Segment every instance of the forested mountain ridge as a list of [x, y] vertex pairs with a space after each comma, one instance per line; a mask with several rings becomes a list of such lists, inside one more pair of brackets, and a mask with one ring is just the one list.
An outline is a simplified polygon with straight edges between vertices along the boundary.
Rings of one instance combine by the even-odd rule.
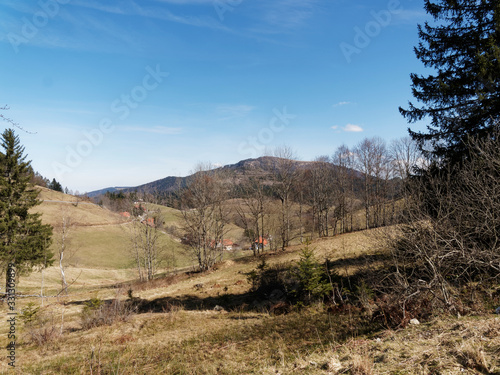
[[[228, 178], [232, 178], [236, 185], [246, 178], [254, 177], [260, 179], [263, 184], [268, 185], [272, 184], [272, 175], [278, 168], [278, 162], [280, 158], [271, 156], [265, 156], [257, 158], [253, 158], [242, 160], [236, 163], [216, 168], [214, 170], [222, 172], [226, 174]], [[187, 182], [199, 171], [184, 177], [170, 176], [134, 187], [110, 187], [86, 193], [90, 197], [96, 197], [110, 192], [115, 193], [121, 192], [158, 193], [173, 193], [186, 186]], [[304, 171], [310, 170], [319, 162], [313, 161], [308, 161], [290, 160], [295, 170]], [[360, 172], [351, 168], [345, 168], [348, 172], [352, 173], [353, 177], [359, 181], [364, 175]], [[343, 168], [333, 164], [329, 165], [332, 170]]]

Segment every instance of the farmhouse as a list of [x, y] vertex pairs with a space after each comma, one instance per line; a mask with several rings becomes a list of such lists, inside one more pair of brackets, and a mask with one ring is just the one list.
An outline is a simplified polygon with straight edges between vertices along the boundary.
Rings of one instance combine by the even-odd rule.
[[216, 248], [221, 248], [222, 245], [223, 250], [230, 251], [233, 249], [234, 243], [234, 242], [228, 239], [223, 239], [222, 242], [222, 244], [220, 240], [215, 246], [215, 240], [212, 240], [210, 244], [210, 247], [213, 248], [218, 247]]

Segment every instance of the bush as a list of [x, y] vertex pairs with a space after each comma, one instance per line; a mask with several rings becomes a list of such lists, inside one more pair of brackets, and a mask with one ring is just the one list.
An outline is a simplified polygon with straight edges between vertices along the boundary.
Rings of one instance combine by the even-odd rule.
[[399, 235], [391, 239], [390, 244], [394, 261], [394, 271], [387, 280], [392, 280], [390, 291], [399, 297], [399, 304], [404, 305], [412, 301], [431, 301], [433, 308], [457, 312], [462, 304], [459, 291], [466, 286], [478, 292], [498, 283], [500, 276], [500, 195], [500, 130], [496, 129], [491, 133], [468, 141], [468, 154], [461, 163], [454, 166], [438, 161], [422, 172], [409, 183], [405, 200], [407, 216], [407, 223], [401, 226]]
[[19, 319], [23, 322], [25, 327], [32, 325], [39, 319], [39, 313], [40, 307], [36, 307], [35, 303], [31, 302], [25, 307], [25, 308], [21, 310], [21, 315], [20, 313]]
[[263, 260], [256, 269], [248, 273], [247, 277], [252, 286], [252, 290], [265, 299], [277, 296], [295, 305], [308, 305], [317, 301], [322, 301], [331, 296], [333, 288], [331, 281], [333, 276], [328, 269], [327, 262], [321, 264], [315, 259], [313, 250], [306, 244], [301, 254], [300, 260], [296, 264], [290, 263], [281, 263], [270, 266]]
[[27, 335], [28, 341], [37, 345], [40, 346], [44, 345], [55, 340], [59, 335], [60, 330], [55, 326], [53, 316], [46, 316], [40, 312], [40, 307], [36, 307], [35, 303], [31, 302], [23, 309], [22, 308], [19, 318], [23, 323], [23, 329]]
[[136, 311], [136, 309], [131, 302], [123, 302], [118, 299], [114, 299], [110, 301], [104, 301], [98, 298], [92, 298], [90, 301], [86, 302], [81, 314], [81, 322], [83, 330], [104, 325], [110, 325], [118, 321], [127, 321], [131, 315]]
[[315, 259], [313, 250], [309, 248], [309, 243], [307, 243], [300, 255], [300, 259], [296, 267], [292, 271], [297, 281], [296, 288], [292, 291], [296, 296], [299, 301], [309, 304], [315, 301], [322, 300], [330, 295], [333, 289], [328, 272], [327, 264], [322, 265]]

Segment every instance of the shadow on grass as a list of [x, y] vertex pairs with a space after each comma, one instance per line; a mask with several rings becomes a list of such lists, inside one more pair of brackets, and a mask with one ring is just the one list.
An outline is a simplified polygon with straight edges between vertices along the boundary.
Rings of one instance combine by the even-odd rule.
[[[199, 296], [191, 294], [173, 297], [163, 297], [151, 300], [148, 300], [135, 297], [124, 301], [136, 310], [137, 313], [161, 313], [168, 312], [178, 307], [191, 311], [212, 310], [218, 306], [227, 311], [268, 311], [274, 302], [268, 300], [264, 300], [254, 292], [248, 292], [241, 294], [222, 294], [218, 296]], [[81, 300], [77, 301], [66, 302], [70, 305], [88, 305], [92, 300]], [[108, 305], [112, 303], [114, 299], [107, 299], [102, 302]]]
[[345, 267], [353, 267], [351, 266], [359, 267], [370, 266], [377, 262], [390, 260], [391, 259], [389, 254], [369, 254], [355, 257], [344, 258], [338, 259], [334, 261], [329, 262], [329, 267], [331, 267], [339, 270]]
[[143, 300], [138, 304], [139, 307], [138, 312], [144, 313], [147, 312], [163, 312], [170, 311], [171, 307], [180, 306], [186, 310], [213, 310], [218, 306], [228, 311], [248, 310], [251, 309], [261, 310], [267, 306], [270, 307], [271, 301], [260, 301], [258, 296], [252, 292], [241, 294], [225, 294], [217, 296], [199, 296], [190, 294], [176, 297], [164, 297], [155, 299], [151, 301]]

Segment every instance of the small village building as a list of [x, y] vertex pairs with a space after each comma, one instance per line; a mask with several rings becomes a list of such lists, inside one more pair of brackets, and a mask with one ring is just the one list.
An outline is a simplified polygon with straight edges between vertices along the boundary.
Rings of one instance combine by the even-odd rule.
[[216, 246], [215, 240], [213, 240], [211, 241], [210, 246], [212, 248], [223, 248], [223, 250], [227, 251], [231, 251], [233, 250], [234, 242], [228, 239], [223, 239], [221, 244], [221, 241], [219, 241]]

